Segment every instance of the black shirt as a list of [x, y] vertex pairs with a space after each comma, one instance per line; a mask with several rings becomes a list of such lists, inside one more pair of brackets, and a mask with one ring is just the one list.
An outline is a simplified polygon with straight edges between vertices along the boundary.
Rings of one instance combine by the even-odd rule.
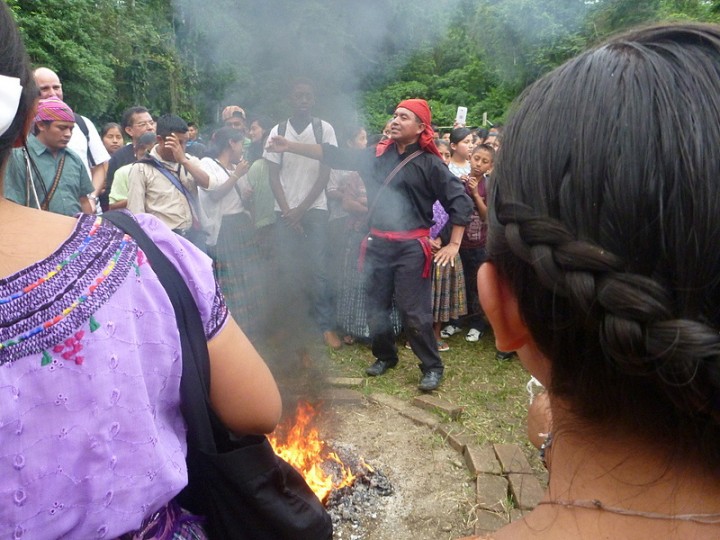
[[383, 231], [406, 231], [421, 228], [429, 228], [434, 224], [432, 207], [435, 201], [439, 201], [449, 215], [450, 224], [464, 226], [469, 222], [473, 204], [461, 181], [453, 175], [439, 157], [428, 152], [424, 152], [405, 165], [385, 188], [381, 188], [390, 172], [410, 154], [419, 148], [418, 144], [409, 145], [403, 154], [398, 154], [397, 148], [393, 143], [381, 156], [375, 157], [375, 147], [362, 150], [336, 147], [323, 143], [323, 163], [334, 169], [359, 171], [367, 191], [369, 208], [371, 209], [370, 226]]

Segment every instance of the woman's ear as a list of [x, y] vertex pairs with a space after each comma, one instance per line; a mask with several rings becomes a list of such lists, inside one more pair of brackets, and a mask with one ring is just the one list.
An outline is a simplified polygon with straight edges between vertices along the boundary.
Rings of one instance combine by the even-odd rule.
[[497, 269], [492, 262], [486, 262], [478, 269], [477, 283], [480, 302], [493, 330], [497, 348], [502, 351], [516, 351], [533, 340], [520, 314], [517, 298], [507, 282], [498, 274]]

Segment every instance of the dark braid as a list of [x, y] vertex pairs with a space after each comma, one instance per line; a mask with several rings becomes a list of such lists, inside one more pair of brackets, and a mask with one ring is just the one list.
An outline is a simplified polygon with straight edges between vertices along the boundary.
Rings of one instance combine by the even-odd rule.
[[648, 377], [662, 392], [665, 386], [670, 390], [667, 394], [677, 407], [689, 413], [709, 413], [720, 418], [716, 388], [720, 388], [720, 333], [705, 323], [675, 318], [672, 295], [665, 286], [646, 276], [624, 272], [621, 260], [602, 248], [589, 242], [577, 240], [560, 222], [551, 218], [534, 217], [529, 206], [518, 203], [504, 203], [496, 208], [497, 221], [504, 226], [504, 237], [511, 251], [531, 267], [542, 285], [556, 294], [567, 298], [572, 307], [582, 313], [586, 322], [596, 325], [601, 347], [606, 356], [613, 361], [618, 370], [629, 375]]

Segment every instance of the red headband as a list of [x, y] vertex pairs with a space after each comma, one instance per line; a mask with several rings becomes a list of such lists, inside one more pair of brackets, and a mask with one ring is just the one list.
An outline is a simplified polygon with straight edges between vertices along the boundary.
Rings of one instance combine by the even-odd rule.
[[[415, 98], [402, 101], [398, 104], [397, 108], [404, 108], [409, 110], [415, 114], [425, 126], [424, 131], [420, 134], [418, 142], [420, 148], [427, 152], [432, 153], [442, 159], [442, 158], [434, 142], [434, 133], [431, 126], [432, 120], [431, 112], [427, 101]], [[376, 150], [376, 155], [380, 155], [386, 151], [392, 141], [379, 143]]]

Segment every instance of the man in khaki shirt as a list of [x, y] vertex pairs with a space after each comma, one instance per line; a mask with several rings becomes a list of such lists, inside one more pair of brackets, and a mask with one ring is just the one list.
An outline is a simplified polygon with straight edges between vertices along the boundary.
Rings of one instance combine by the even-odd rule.
[[146, 158], [135, 163], [130, 170], [128, 184], [128, 198], [127, 209], [134, 213], [148, 213], [157, 217], [176, 233], [186, 238], [201, 249], [205, 249], [205, 235], [201, 227], [201, 212], [197, 196], [197, 185], [207, 189], [214, 180], [201, 168], [199, 158], [185, 154], [188, 127], [184, 120], [174, 115], [168, 114], [158, 118], [156, 129], [157, 143]]

